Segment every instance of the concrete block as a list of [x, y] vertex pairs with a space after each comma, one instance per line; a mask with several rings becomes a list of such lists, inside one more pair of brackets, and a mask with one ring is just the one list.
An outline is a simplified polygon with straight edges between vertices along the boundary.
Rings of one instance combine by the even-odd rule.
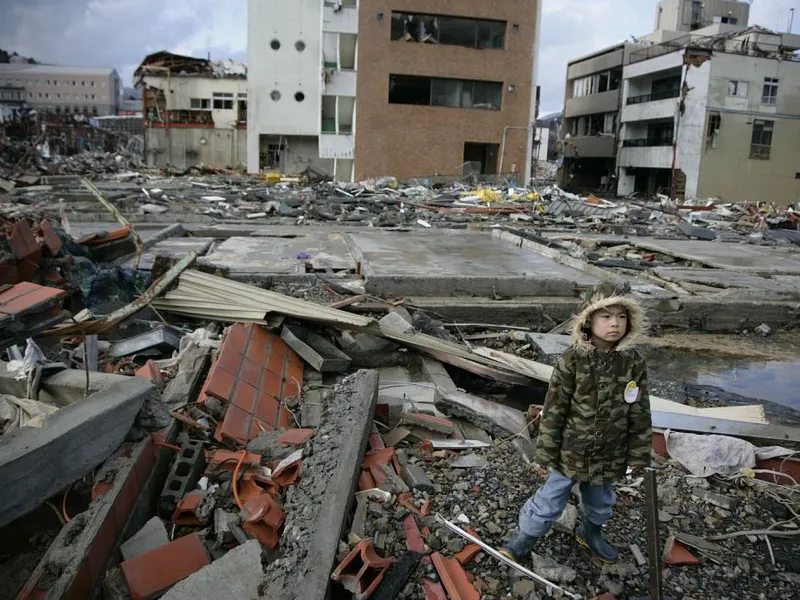
[[323, 600], [328, 593], [329, 576], [334, 566], [340, 540], [343, 534], [361, 469], [362, 460], [371, 430], [378, 390], [378, 374], [374, 371], [359, 371], [335, 387], [316, 435], [312, 437], [306, 447], [302, 475], [285, 507], [287, 519], [281, 543], [282, 557], [268, 565], [262, 584], [262, 598], [286, 600]]
[[433, 492], [434, 490], [434, 486], [424, 470], [419, 465], [408, 463], [401, 467], [401, 474], [403, 479], [410, 488], [424, 491]]
[[187, 440], [182, 444], [181, 449], [175, 459], [164, 486], [159, 502], [159, 512], [165, 518], [170, 518], [174, 512], [178, 503], [186, 493], [192, 490], [199, 479], [206, 465], [203, 442]]
[[446, 414], [466, 419], [482, 429], [497, 437], [506, 437], [512, 435], [521, 435], [528, 438], [527, 424], [525, 415], [522, 411], [458, 391], [451, 391], [437, 390], [435, 405]]
[[571, 339], [569, 335], [561, 335], [541, 333], [528, 333], [525, 337], [536, 345], [541, 355], [562, 355], [571, 345]]
[[166, 528], [160, 518], [153, 517], [132, 537], [121, 545], [121, 552], [124, 560], [129, 560], [144, 553], [161, 546], [169, 543], [169, 537]]
[[201, 569], [177, 584], [163, 596], [161, 600], [196, 600], [200, 598], [235, 598], [239, 600], [258, 600], [258, 586], [263, 575], [261, 563], [261, 546], [257, 540], [252, 540], [232, 550], [211, 564]]
[[270, 461], [280, 461], [290, 456], [297, 448], [277, 441], [287, 432], [283, 430], [263, 431], [254, 439], [248, 443], [246, 451], [257, 454]]
[[44, 426], [40, 428], [20, 428], [0, 437], [0, 479], [3, 483], [3, 492], [0, 496], [0, 527], [37, 508], [44, 501], [87, 473], [107, 459], [123, 442], [147, 396], [156, 393], [152, 383], [140, 378], [129, 378], [72, 404], [46, 417]]

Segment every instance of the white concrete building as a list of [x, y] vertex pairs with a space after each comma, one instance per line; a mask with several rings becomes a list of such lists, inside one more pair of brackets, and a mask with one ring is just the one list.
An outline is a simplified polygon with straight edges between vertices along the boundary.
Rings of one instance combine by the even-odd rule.
[[247, 165], [249, 173], [271, 168], [290, 173], [298, 173], [310, 168], [344, 181], [353, 180], [356, 125], [355, 105], [357, 70], [358, 10], [356, 0], [321, 1], [317, 0], [248, 0], [248, 119]]
[[243, 63], [229, 60], [215, 61], [160, 52], [147, 56], [135, 73], [136, 86], [142, 89], [142, 122], [144, 129], [146, 162], [150, 165], [182, 168], [202, 164], [234, 168], [246, 163], [247, 68]]
[[744, 27], [748, 25], [749, 19], [751, 0], [744, 1], [736, 0], [660, 0], [656, 10], [656, 18], [655, 31], [689, 32], [704, 28], [714, 24], [730, 24]]
[[[624, 67], [620, 141], [617, 157], [619, 195], [628, 195], [636, 191], [648, 194], [660, 192], [688, 198], [718, 197], [730, 202], [753, 201], [795, 202], [800, 194], [800, 168], [796, 162], [800, 147], [800, 57], [796, 52], [800, 45], [800, 36], [775, 33], [756, 27], [707, 35], [710, 28], [703, 30], [704, 37], [645, 48], [632, 53], [630, 63]], [[718, 25], [723, 32], [730, 25]]]

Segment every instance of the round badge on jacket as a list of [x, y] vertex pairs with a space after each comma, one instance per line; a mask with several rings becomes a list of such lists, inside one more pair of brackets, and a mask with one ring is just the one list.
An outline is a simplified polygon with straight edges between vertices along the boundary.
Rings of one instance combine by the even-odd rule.
[[625, 389], [624, 396], [625, 401], [629, 404], [633, 404], [638, 400], [639, 396], [639, 389], [635, 381], [630, 381], [627, 385]]

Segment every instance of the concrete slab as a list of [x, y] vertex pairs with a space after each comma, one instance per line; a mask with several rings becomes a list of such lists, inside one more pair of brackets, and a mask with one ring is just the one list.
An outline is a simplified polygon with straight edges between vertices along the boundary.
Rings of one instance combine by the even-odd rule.
[[0, 527], [29, 512], [104, 461], [122, 444], [146, 398], [156, 392], [151, 382], [141, 378], [128, 378], [46, 416], [42, 428], [19, 428], [0, 437], [0, 479], [3, 483], [3, 493], [0, 497]]
[[[355, 269], [355, 264], [342, 234], [319, 231], [306, 233], [296, 233], [290, 237], [232, 237], [215, 248], [209, 255], [198, 260], [199, 264], [227, 270], [233, 276], [271, 275], [280, 274], [305, 274], [305, 263], [309, 261], [316, 270], [349, 271]], [[310, 258], [298, 258], [306, 255]]]
[[[214, 240], [213, 238], [196, 238], [180, 237], [167, 239], [156, 244], [150, 249], [143, 253], [139, 264], [139, 268], [145, 270], [150, 270], [156, 257], [160, 255], [178, 259], [182, 258], [190, 252], [196, 252], [200, 257], [207, 252]], [[129, 266], [133, 266], [135, 259], [134, 258], [125, 263]]]
[[438, 230], [400, 233], [370, 232], [348, 234], [355, 258], [361, 263], [368, 293], [383, 293], [399, 295], [423, 295], [456, 296], [460, 295], [491, 296], [576, 296], [576, 288], [592, 286], [599, 281], [596, 277], [559, 264], [548, 258], [493, 238], [491, 234], [459, 231], [455, 232]]
[[336, 386], [330, 395], [326, 395], [323, 421], [306, 445], [301, 481], [292, 488], [292, 494], [284, 507], [288, 517], [281, 542], [281, 557], [268, 566], [262, 582], [261, 598], [268, 600], [322, 600], [327, 597], [330, 577], [353, 502], [362, 460], [372, 426], [378, 389], [378, 374], [374, 371], [359, 371]]
[[800, 277], [794, 276], [783, 276], [770, 278], [762, 277], [756, 274], [733, 272], [729, 270], [717, 269], [689, 268], [685, 269], [677, 268], [657, 268], [656, 272], [658, 276], [669, 281], [695, 283], [723, 289], [735, 288], [757, 290], [782, 294], [800, 294]]
[[195, 600], [199, 598], [235, 598], [239, 600], [258, 600], [258, 589], [263, 573], [261, 562], [261, 544], [256, 540], [250, 540], [244, 544], [235, 548], [211, 564], [194, 573], [176, 585], [162, 597], [162, 600]]
[[640, 248], [666, 254], [707, 265], [714, 268], [734, 270], [743, 272], [771, 274], [775, 273], [800, 275], [800, 253], [750, 245], [689, 240], [663, 240], [651, 238], [632, 238], [631, 243]]

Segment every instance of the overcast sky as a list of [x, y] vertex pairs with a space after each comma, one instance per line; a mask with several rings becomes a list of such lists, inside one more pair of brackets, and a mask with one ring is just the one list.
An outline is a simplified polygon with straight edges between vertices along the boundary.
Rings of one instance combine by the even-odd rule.
[[[247, 0], [0, 0], [0, 48], [33, 57], [42, 62], [88, 66], [113, 66], [118, 70], [126, 86], [132, 86], [132, 73], [146, 54], [161, 50], [204, 57], [210, 52], [214, 59], [230, 58], [246, 60], [246, 26]], [[542, 115], [561, 109], [567, 60], [624, 40], [633, 35], [641, 35], [653, 31], [656, 0], [544, 0], [539, 78], [542, 89]], [[751, 15], [751, 23], [785, 31], [788, 25], [789, 8], [800, 7], [800, 0], [754, 0]], [[800, 32], [800, 13], [793, 31]]]

